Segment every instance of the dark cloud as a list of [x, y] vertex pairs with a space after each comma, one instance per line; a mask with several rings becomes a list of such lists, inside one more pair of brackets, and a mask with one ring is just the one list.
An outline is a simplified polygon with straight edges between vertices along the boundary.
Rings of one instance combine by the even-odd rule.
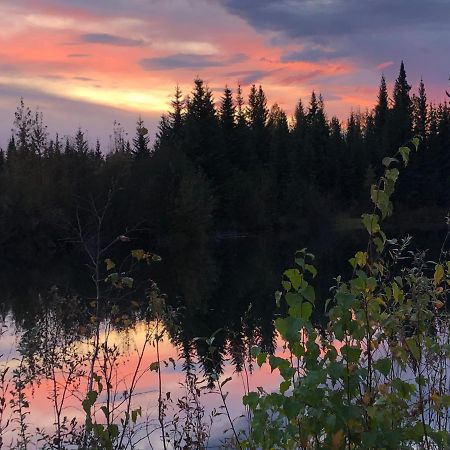
[[65, 78], [64, 76], [52, 74], [43, 74], [45, 75], [40, 75], [40, 78], [51, 80], [64, 80]]
[[436, 82], [442, 78], [442, 74], [448, 72], [448, 60], [442, 56], [450, 54], [450, 38], [449, 31], [450, 1], [446, 0], [372, 0], [368, 1], [356, 0], [218, 0], [229, 12], [242, 18], [259, 32], [270, 31], [273, 36], [267, 36], [271, 45], [281, 47], [298, 43], [303, 50], [289, 53], [283, 56], [283, 61], [316, 61], [345, 57], [358, 62], [363, 67], [374, 68], [385, 60], [393, 60], [397, 69], [401, 59], [405, 60], [408, 69], [418, 78], [422, 73], [429, 81]]
[[353, 0], [279, 0], [275, 1], [271, 0], [220, 0], [223, 5], [232, 13], [241, 17], [257, 28], [270, 29], [274, 31], [282, 31], [286, 34], [293, 37], [317, 37], [317, 42], [323, 42], [323, 37], [342, 36], [363, 32], [369, 35], [382, 29], [403, 28], [407, 27], [412, 34], [415, 29], [430, 26], [434, 28], [439, 25], [447, 30], [450, 13], [450, 3], [446, 0], [428, 0], [425, 8], [423, 0], [373, 0], [369, 1]]
[[139, 61], [140, 66], [145, 70], [164, 70], [189, 69], [215, 67], [221, 67], [242, 62], [248, 59], [248, 56], [242, 53], [235, 54], [228, 58], [224, 59], [219, 59], [211, 55], [203, 55], [179, 53], [160, 57], [146, 58]]
[[323, 75], [323, 71], [321, 70], [317, 70], [306, 73], [293, 74], [286, 77], [282, 80], [282, 83], [288, 85], [308, 82], [319, 77]]
[[87, 77], [80, 76], [76, 76], [71, 78], [74, 80], [76, 80], [86, 82], [94, 82], [98, 81], [98, 80]]
[[249, 70], [251, 71], [236, 71], [227, 73], [225, 76], [237, 79], [237, 82], [243, 85], [248, 85], [256, 83], [276, 72], [276, 70], [253, 70], [255, 71]]
[[281, 61], [286, 63], [290, 62], [305, 61], [316, 62], [320, 61], [340, 58], [349, 56], [348, 52], [344, 51], [338, 51], [330, 50], [326, 48], [316, 47], [306, 47], [304, 49], [283, 54], [281, 57]]
[[84, 34], [79, 37], [82, 42], [89, 43], [102, 44], [116, 46], [133, 47], [142, 46], [146, 43], [143, 40], [133, 39], [120, 36], [103, 33], [91, 33], [87, 34]]
[[224, 66], [222, 62], [205, 55], [187, 54], [175, 54], [161, 57], [147, 58], [140, 60], [139, 65], [145, 70], [170, 70], [177, 69], [200, 68]]

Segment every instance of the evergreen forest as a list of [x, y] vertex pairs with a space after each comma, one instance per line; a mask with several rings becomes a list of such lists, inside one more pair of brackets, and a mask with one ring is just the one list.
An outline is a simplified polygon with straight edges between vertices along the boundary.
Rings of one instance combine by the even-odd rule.
[[0, 151], [0, 253], [3, 258], [30, 260], [55, 255], [71, 243], [78, 226], [89, 232], [101, 210], [104, 217], [104, 238], [135, 233], [145, 238], [195, 240], [214, 235], [241, 235], [311, 227], [324, 221], [334, 221], [338, 216], [357, 217], [368, 204], [366, 193], [371, 183], [380, 176], [381, 160], [416, 135], [422, 136], [421, 151], [413, 160], [399, 183], [395, 196], [398, 208], [410, 214], [419, 211], [421, 220], [441, 223], [450, 199], [450, 107], [447, 103], [433, 104], [428, 101], [423, 80], [415, 91], [411, 88], [402, 62], [392, 93], [388, 92], [385, 77], [381, 78], [376, 106], [371, 111], [351, 112], [346, 122], [327, 115], [323, 97], [314, 91], [307, 101], [299, 100], [291, 118], [276, 103], [271, 107], [262, 86], [252, 85], [246, 95], [239, 85], [235, 91], [226, 86], [220, 98], [214, 98], [211, 90], [204, 81], [196, 78], [192, 91], [186, 95], [177, 87], [169, 112], [162, 117], [154, 141], [141, 118], [137, 121], [135, 134], [131, 139], [119, 123], [115, 122], [109, 150], [102, 148], [100, 142], [88, 142], [85, 131], [79, 128], [73, 136], [49, 135], [42, 112], [31, 110], [22, 98], [14, 115], [12, 134], [6, 149]]

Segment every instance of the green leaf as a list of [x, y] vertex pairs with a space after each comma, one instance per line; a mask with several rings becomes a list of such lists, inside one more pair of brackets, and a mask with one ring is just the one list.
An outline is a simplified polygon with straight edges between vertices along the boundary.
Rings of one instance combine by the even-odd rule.
[[399, 175], [399, 170], [396, 168], [392, 168], [394, 169], [387, 169], [385, 172], [385, 178], [394, 182], [394, 184], [397, 180]]
[[105, 406], [103, 406], [100, 408], [104, 415], [107, 420], [109, 418], [109, 414], [110, 414], [107, 407]]
[[313, 308], [312, 304], [308, 302], [303, 302], [303, 304], [301, 306], [301, 312], [300, 317], [305, 320], [309, 320], [311, 316]]
[[129, 277], [123, 277], [122, 280], [122, 284], [129, 288], [132, 288], [133, 286], [133, 282], [134, 282], [133, 278]]
[[133, 258], [138, 259], [136, 260], [140, 261], [146, 257], [146, 254], [144, 250], [142, 249], [133, 249], [131, 253]]
[[310, 285], [300, 291], [301, 295], [312, 304], [315, 302], [315, 293], [314, 288]]
[[243, 404], [247, 406], [247, 405], [251, 407], [251, 408], [255, 408], [257, 405], [259, 400], [259, 396], [257, 392], [250, 392], [244, 396], [243, 399]]
[[158, 371], [160, 366], [159, 362], [155, 361], [150, 364], [149, 369], [152, 371]]
[[373, 202], [382, 213], [382, 219], [390, 215], [392, 211], [392, 207], [389, 200], [389, 195], [385, 191], [380, 189], [374, 185], [373, 185], [371, 189], [371, 198]]
[[400, 299], [402, 295], [402, 292], [396, 282], [393, 282], [392, 285], [392, 294], [395, 301], [398, 302]]
[[141, 407], [140, 407], [136, 409], [131, 411], [131, 418], [133, 423], [136, 423], [138, 416], [140, 416], [142, 415], [142, 411]]
[[289, 342], [293, 342], [297, 340], [299, 336], [299, 333], [302, 327], [302, 323], [301, 319], [292, 317], [287, 317], [285, 318], [277, 318], [275, 321], [275, 325], [277, 330], [283, 338]]
[[312, 274], [313, 278], [315, 278], [317, 274], [317, 270], [313, 265], [309, 264], [305, 264], [305, 270], [306, 270]]
[[367, 264], [367, 254], [368, 253], [359, 251], [359, 252], [356, 253], [355, 258], [356, 262], [358, 266], [363, 267]]
[[362, 352], [360, 348], [352, 346], [346, 345], [344, 345], [341, 350], [341, 352], [346, 361], [350, 363], [357, 363], [359, 360], [361, 353]]
[[384, 159], [383, 157], [382, 163], [384, 166], [388, 168], [391, 164], [399, 161], [395, 158], [389, 157], [385, 157]]
[[94, 405], [98, 397], [98, 393], [95, 391], [89, 391], [87, 394], [87, 399], [91, 405]]
[[408, 400], [410, 399], [412, 394], [416, 392], [416, 386], [413, 384], [408, 383], [404, 381], [399, 378], [395, 378], [397, 379], [392, 380], [391, 385], [393, 388], [397, 390], [401, 398]]
[[378, 233], [380, 230], [379, 220], [379, 216], [375, 214], [363, 214], [362, 217], [362, 222], [369, 234], [372, 235]]
[[279, 306], [280, 306], [280, 302], [282, 295], [283, 294], [279, 291], [276, 291], [275, 294], [276, 305]]
[[269, 355], [269, 364], [271, 368], [272, 371], [276, 369], [282, 370], [285, 368], [289, 367], [290, 364], [288, 360], [273, 355]]
[[388, 358], [378, 359], [374, 364], [374, 368], [385, 376], [387, 376], [389, 373], [391, 369], [391, 360]]
[[257, 355], [256, 360], [259, 367], [261, 367], [266, 361], [267, 357], [267, 353], [266, 352], [262, 352]]
[[105, 259], [105, 260], [104, 263], [105, 261], [107, 271], [108, 271], [114, 268], [116, 265], [112, 260], [108, 258], [109, 259]]
[[281, 381], [280, 388], [280, 393], [283, 394], [290, 388], [291, 382], [290, 380], [286, 380], [282, 382]]
[[302, 282], [302, 276], [300, 273], [298, 269], [289, 269], [284, 272], [284, 274], [289, 280], [295, 290], [296, 290], [301, 286]]
[[300, 305], [302, 302], [302, 298], [300, 294], [298, 293], [290, 292], [285, 295], [286, 301], [287, 302], [289, 306], [293, 306]]
[[444, 269], [443, 265], [439, 264], [437, 264], [435, 268], [434, 279], [434, 284], [437, 285], [441, 282], [444, 277]]
[[352, 309], [354, 307], [356, 299], [355, 298], [351, 293], [342, 292], [338, 292], [336, 295], [336, 302], [346, 310]]
[[82, 407], [86, 414], [90, 414], [91, 405], [88, 399], [84, 399], [82, 402]]
[[411, 151], [409, 147], [400, 147], [399, 150], [399, 152], [402, 157], [405, 167], [407, 166], [409, 161], [409, 157], [410, 151]]

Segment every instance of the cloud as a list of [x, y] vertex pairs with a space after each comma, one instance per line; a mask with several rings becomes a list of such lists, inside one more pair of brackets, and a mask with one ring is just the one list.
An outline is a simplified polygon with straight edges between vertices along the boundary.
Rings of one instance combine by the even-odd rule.
[[80, 76], [76, 76], [71, 78], [74, 80], [76, 80], [86, 82], [95, 82], [99, 80], [97, 80], [92, 78]]
[[285, 63], [302, 61], [317, 62], [325, 60], [336, 59], [349, 56], [348, 52], [344, 51], [337, 51], [326, 48], [318, 47], [306, 47], [301, 50], [292, 51], [281, 56], [281, 62]]
[[133, 39], [120, 36], [103, 33], [91, 33], [87, 34], [80, 35], [80, 41], [87, 43], [102, 44], [107, 45], [129, 47], [135, 47], [142, 46], [146, 43], [142, 40], [138, 39]]
[[389, 67], [393, 65], [395, 63], [392, 61], [386, 61], [381, 63], [376, 66], [377, 69], [382, 70]]
[[316, 78], [324, 74], [324, 71], [319, 69], [307, 73], [303, 73], [290, 75], [284, 78], [282, 81], [283, 84], [292, 85], [290, 84], [304, 83]]
[[[138, 116], [138, 112], [124, 110], [117, 108], [95, 104], [78, 100], [69, 99], [56, 95], [43, 92], [38, 89], [13, 86], [0, 82], [0, 147], [5, 147], [8, 139], [11, 134], [11, 126], [13, 122], [15, 110], [22, 96], [25, 102], [31, 109], [35, 109], [37, 105], [44, 115], [44, 121], [48, 124], [51, 135], [58, 131], [60, 136], [74, 133], [78, 127], [89, 130], [92, 145], [95, 141], [95, 137], [99, 137], [105, 151], [112, 131], [113, 120], [118, 120], [126, 129], [132, 133]], [[156, 131], [160, 114], [147, 112], [142, 114], [147, 127], [152, 135]]]
[[139, 61], [140, 66], [145, 70], [165, 70], [190, 69], [227, 66], [233, 64], [237, 64], [247, 60], [248, 56], [242, 53], [235, 54], [228, 58], [222, 60], [210, 55], [189, 54], [181, 53], [174, 54], [160, 57], [146, 58]]
[[90, 54], [82, 53], [73, 53], [66, 56], [69, 58], [88, 58], [92, 56]]
[[263, 28], [275, 31], [282, 31], [292, 37], [317, 37], [317, 43], [324, 37], [349, 35], [363, 32], [368, 34], [393, 27], [398, 28], [408, 28], [412, 33], [415, 28], [440, 25], [444, 27], [448, 26], [448, 17], [450, 13], [450, 3], [445, 0], [429, 0], [425, 8], [422, 0], [374, 0], [370, 1], [350, 0], [279, 0], [275, 2], [271, 0], [221, 0], [221, 2], [230, 12], [243, 18], [249, 23], [259, 29]]
[[359, 63], [361, 68], [373, 68], [382, 61], [393, 60], [399, 65], [401, 59], [405, 60], [408, 69], [417, 76], [428, 66], [427, 79], [437, 79], [437, 73], [448, 72], [448, 61], [441, 56], [450, 53], [449, 25], [450, 9], [450, 0], [428, 0], [425, 5], [423, 0], [373, 0], [369, 1], [353, 0], [218, 0], [231, 13], [243, 19], [259, 33], [267, 32], [267, 42], [271, 45], [282, 48], [294, 44], [301, 45], [304, 50], [288, 53], [281, 59], [288, 60], [304, 60], [314, 62], [343, 57], [351, 59]]
[[244, 85], [248, 85], [256, 83], [269, 76], [278, 70], [250, 70], [248, 71], [236, 71], [227, 73], [226, 76], [229, 77], [236, 78], [239, 84]]

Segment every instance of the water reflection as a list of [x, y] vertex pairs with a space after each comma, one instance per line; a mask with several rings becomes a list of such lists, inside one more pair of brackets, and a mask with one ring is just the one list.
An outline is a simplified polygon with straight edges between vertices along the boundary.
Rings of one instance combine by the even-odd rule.
[[[30, 424], [46, 429], [66, 416], [65, 433], [73, 432], [75, 444], [80, 438], [86, 415], [82, 404], [87, 387], [86, 378], [93, 355], [96, 330], [100, 329], [100, 343], [99, 360], [95, 369], [104, 382], [110, 377], [111, 392], [101, 391], [92, 415], [101, 414], [101, 406], [110, 405], [115, 415], [110, 417], [111, 423], [122, 418], [130, 397], [129, 411], [135, 411], [141, 406], [145, 419], [135, 427], [130, 440], [140, 441], [143, 435], [150, 433], [150, 443], [155, 448], [161, 448], [159, 415], [161, 404], [158, 383], [161, 374], [165, 420], [173, 426], [168, 417], [202, 417], [201, 427], [205, 426], [207, 418], [214, 414], [213, 434], [221, 435], [224, 428], [230, 428], [223, 413], [220, 395], [207, 389], [217, 386], [216, 379], [233, 378], [226, 386], [231, 417], [238, 418], [243, 412], [240, 399], [246, 390], [262, 386], [267, 390], [276, 385], [277, 379], [269, 376], [267, 368], [255, 370], [250, 357], [251, 346], [258, 345], [268, 352], [283, 351], [278, 345], [273, 323], [277, 313], [273, 292], [279, 288], [281, 274], [291, 261], [294, 251], [314, 239], [310, 249], [317, 256], [317, 305], [324, 305], [334, 275], [349, 273], [348, 258], [364, 244], [364, 233], [333, 233], [317, 230], [313, 236], [272, 236], [218, 241], [194, 245], [159, 246], [156, 250], [162, 257], [162, 263], [136, 268], [134, 289], [118, 295], [105, 286], [105, 302], [100, 305], [93, 303], [94, 292], [82, 258], [76, 254], [58, 264], [39, 269], [7, 267], [1, 274], [2, 296], [2, 317], [7, 330], [2, 337], [0, 353], [17, 367], [20, 363], [25, 369], [18, 382], [24, 382], [24, 395], [31, 406]], [[202, 431], [191, 424], [192, 428], [185, 432], [168, 428], [173, 440], [177, 434], [184, 443]], [[10, 440], [17, 434], [20, 424], [16, 422], [8, 427]], [[155, 299], [166, 304], [163, 315], [155, 306]], [[436, 233], [430, 245], [438, 248], [440, 236]], [[113, 258], [120, 259], [130, 249], [121, 249]], [[314, 319], [319, 326], [326, 318], [318, 314]], [[181, 407], [175, 398], [187, 398]], [[155, 349], [158, 334], [159, 359]], [[74, 431], [78, 425], [80, 430], [78, 436]], [[147, 448], [145, 442], [141, 441], [142, 448]], [[15, 336], [18, 344], [10, 341]]]

